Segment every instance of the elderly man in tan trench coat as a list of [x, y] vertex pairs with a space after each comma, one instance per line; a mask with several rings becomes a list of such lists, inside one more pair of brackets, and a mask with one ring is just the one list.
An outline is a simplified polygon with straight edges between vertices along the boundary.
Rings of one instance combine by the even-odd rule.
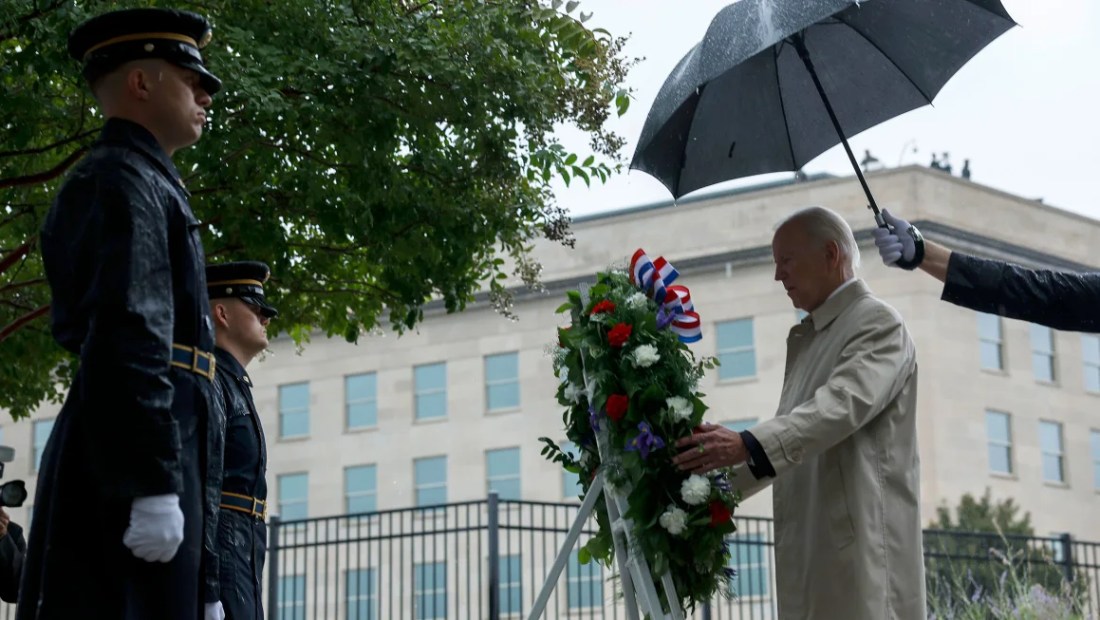
[[858, 264], [858, 249], [849, 226], [832, 211], [816, 207], [796, 213], [779, 227], [772, 242], [776, 273], [794, 304], [810, 314], [788, 334], [784, 384], [776, 416], [740, 434], [712, 424], [677, 445], [684, 450], [675, 459], [682, 468], [699, 473], [747, 462], [734, 481], [748, 496], [773, 482], [777, 598], [780, 620], [914, 620], [926, 618], [919, 498], [919, 464], [916, 433], [916, 358], [914, 345], [897, 311], [875, 297], [854, 272]]

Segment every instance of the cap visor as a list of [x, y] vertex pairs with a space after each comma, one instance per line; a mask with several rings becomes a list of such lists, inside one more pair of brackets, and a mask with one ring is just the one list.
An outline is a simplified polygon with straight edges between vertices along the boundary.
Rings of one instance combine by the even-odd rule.
[[200, 77], [200, 82], [202, 87], [209, 95], [213, 95], [221, 89], [222, 83], [220, 79], [215, 76], [203, 65], [197, 62], [185, 62], [175, 63], [180, 66], [195, 71]]
[[259, 298], [248, 296], [242, 296], [240, 299], [244, 302], [259, 308], [262, 315], [269, 319], [278, 317], [278, 311], [264, 300]]

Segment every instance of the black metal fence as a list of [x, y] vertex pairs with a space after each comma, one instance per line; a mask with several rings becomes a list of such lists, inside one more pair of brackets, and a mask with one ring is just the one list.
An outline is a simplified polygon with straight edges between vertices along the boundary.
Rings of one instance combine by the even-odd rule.
[[[576, 517], [579, 504], [498, 500], [494, 495], [485, 500], [419, 508], [281, 522], [272, 518], [266, 583], [269, 619], [282, 620], [478, 619], [526, 618]], [[1071, 591], [1078, 598], [1082, 615], [1096, 616], [1100, 610], [1100, 543], [1080, 542], [1067, 536], [1050, 538], [926, 530], [925, 551], [930, 596], [948, 601], [990, 594], [1012, 577], [1024, 591], [1037, 584], [1049, 591]], [[738, 576], [730, 582], [735, 598], [721, 598], [695, 610], [692, 618], [718, 620], [776, 618], [773, 523], [767, 518], [735, 517], [738, 532], [730, 536], [731, 564]], [[577, 560], [578, 547], [593, 533], [589, 529], [571, 551], [542, 618], [626, 618], [621, 595], [609, 572], [594, 564], [582, 565]]]

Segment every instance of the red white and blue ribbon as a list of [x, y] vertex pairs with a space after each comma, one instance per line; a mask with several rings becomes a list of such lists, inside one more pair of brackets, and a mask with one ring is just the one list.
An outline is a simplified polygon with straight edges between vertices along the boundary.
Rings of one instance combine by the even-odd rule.
[[664, 311], [672, 316], [670, 327], [677, 335], [680, 341], [690, 343], [702, 340], [700, 315], [695, 312], [689, 290], [684, 286], [672, 284], [680, 274], [663, 256], [652, 262], [641, 248], [633, 254], [630, 265], [630, 275], [632, 283], [639, 288], [649, 297], [658, 303]]

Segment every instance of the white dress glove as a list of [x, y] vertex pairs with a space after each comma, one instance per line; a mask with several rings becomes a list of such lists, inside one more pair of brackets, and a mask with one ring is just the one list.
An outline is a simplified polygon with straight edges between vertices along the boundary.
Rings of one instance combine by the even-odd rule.
[[173, 558], [183, 540], [184, 516], [180, 507], [180, 497], [175, 494], [162, 495], [134, 498], [132, 505], [129, 526], [123, 536], [123, 542], [137, 558], [147, 561], [168, 562]]
[[899, 260], [912, 261], [916, 254], [916, 239], [907, 232], [912, 226], [906, 221], [893, 216], [884, 209], [881, 213], [884, 220], [890, 228], [876, 227], [872, 232], [881, 257], [885, 265], [893, 267]]
[[222, 604], [219, 600], [218, 602], [205, 604], [204, 613], [204, 620], [225, 620], [225, 612]]

